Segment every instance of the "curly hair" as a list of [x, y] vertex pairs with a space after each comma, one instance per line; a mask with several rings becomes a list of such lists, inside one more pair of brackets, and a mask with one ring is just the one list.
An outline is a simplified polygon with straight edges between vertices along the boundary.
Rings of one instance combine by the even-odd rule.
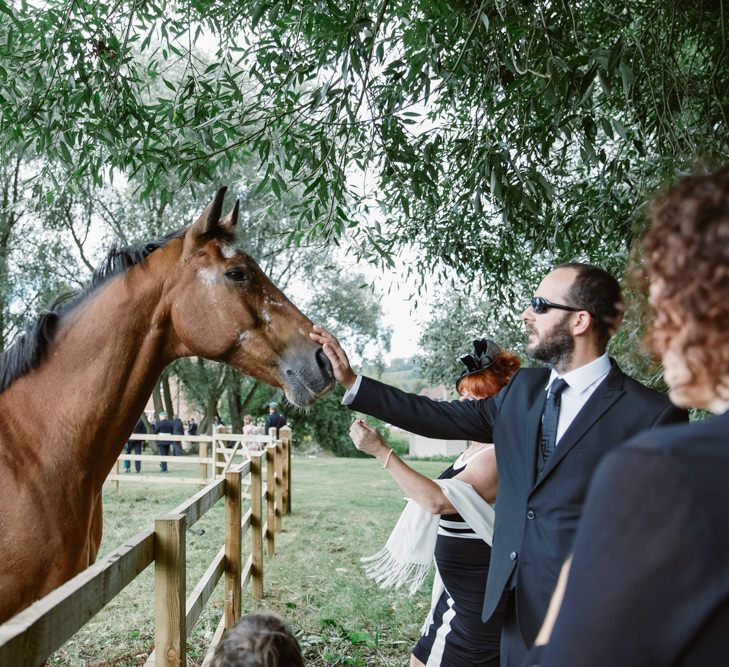
[[712, 174], [683, 177], [675, 186], [656, 197], [652, 205], [650, 226], [642, 240], [642, 265], [637, 272], [645, 288], [651, 286], [650, 326], [647, 337], [648, 344], [655, 353], [662, 354], [671, 346], [672, 350], [678, 349], [691, 378], [687, 385], [708, 380], [719, 398], [729, 397], [729, 167]]
[[482, 371], [465, 376], [458, 381], [457, 389], [461, 395], [465, 390], [477, 398], [488, 398], [494, 395], [507, 384], [511, 377], [521, 366], [521, 359], [514, 354], [502, 350], [493, 364]]
[[299, 645], [283, 619], [272, 613], [260, 613], [245, 616], [234, 626], [226, 631], [216, 649], [209, 667], [305, 667]]

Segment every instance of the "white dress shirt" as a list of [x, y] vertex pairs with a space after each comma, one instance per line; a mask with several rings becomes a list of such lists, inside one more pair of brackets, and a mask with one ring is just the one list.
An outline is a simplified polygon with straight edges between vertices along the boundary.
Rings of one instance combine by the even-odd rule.
[[341, 404], [346, 406], [351, 404], [354, 400], [357, 394], [361, 384], [362, 376], [358, 374], [354, 383], [345, 393], [342, 399]]
[[593, 361], [567, 373], [560, 376], [553, 368], [544, 391], [548, 391], [553, 381], [560, 377], [566, 382], [568, 386], [564, 389], [561, 395], [560, 411], [556, 439], [556, 446], [581, 409], [600, 384], [607, 376], [611, 369], [611, 364], [607, 353], [605, 353]]

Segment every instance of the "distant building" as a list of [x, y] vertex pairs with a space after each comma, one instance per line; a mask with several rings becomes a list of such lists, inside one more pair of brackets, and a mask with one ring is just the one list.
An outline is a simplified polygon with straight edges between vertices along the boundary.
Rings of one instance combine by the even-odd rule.
[[[448, 456], [454, 456], [462, 452], [467, 447], [468, 442], [464, 440], [449, 440], [428, 438], [418, 435], [409, 433], [409, 455], [413, 457]], [[452, 390], [445, 385], [441, 384], [436, 386], [424, 388], [419, 394], [438, 401], [445, 400], [451, 400], [453, 396]]]

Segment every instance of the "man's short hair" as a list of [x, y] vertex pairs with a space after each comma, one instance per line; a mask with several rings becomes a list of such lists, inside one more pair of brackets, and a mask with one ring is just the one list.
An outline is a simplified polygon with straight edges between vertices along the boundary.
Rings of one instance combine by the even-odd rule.
[[209, 667], [305, 667], [300, 648], [285, 621], [274, 613], [261, 613], [245, 616], [234, 626], [226, 631], [216, 649]]
[[566, 296], [570, 305], [586, 310], [592, 315], [596, 342], [601, 350], [605, 349], [610, 338], [617, 328], [622, 318], [623, 310], [623, 300], [620, 286], [616, 278], [604, 269], [588, 264], [576, 262], [571, 262], [554, 267], [576, 270], [577, 274]]

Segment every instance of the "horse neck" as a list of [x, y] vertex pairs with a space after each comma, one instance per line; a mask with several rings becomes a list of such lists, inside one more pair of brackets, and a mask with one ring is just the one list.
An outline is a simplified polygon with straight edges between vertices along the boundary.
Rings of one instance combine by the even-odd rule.
[[[9, 431], [15, 435], [13, 446], [29, 446], [35, 448], [39, 460], [48, 464], [56, 474], [80, 475], [95, 491], [99, 490], [147, 401], [162, 370], [171, 359], [167, 337], [169, 310], [164, 304], [163, 285], [144, 269], [135, 267], [123, 275], [112, 279], [63, 316], [45, 359], [37, 369], [15, 381], [0, 397], [0, 413], [6, 416], [15, 414]], [[17, 414], [20, 405], [24, 414]]]

